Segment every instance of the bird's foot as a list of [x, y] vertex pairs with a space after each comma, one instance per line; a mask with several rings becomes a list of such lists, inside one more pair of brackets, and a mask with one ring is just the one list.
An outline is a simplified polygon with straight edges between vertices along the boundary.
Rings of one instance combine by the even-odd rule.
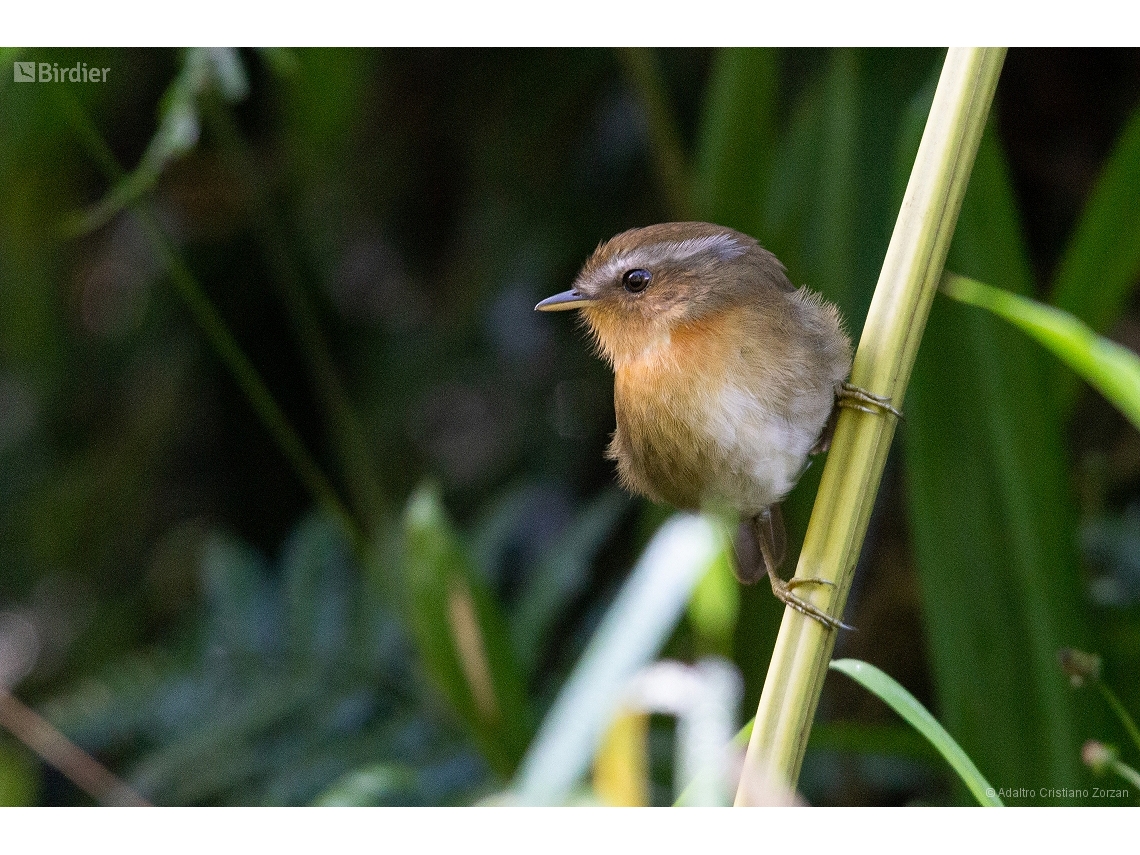
[[828, 614], [818, 607], [794, 594], [792, 589], [807, 584], [816, 584], [835, 587], [835, 583], [828, 580], [813, 578], [794, 578], [790, 580], [785, 580], [769, 567], [768, 574], [774, 595], [786, 605], [807, 616], [816, 620], [829, 629], [854, 629], [838, 619]]
[[899, 410], [892, 406], [890, 398], [876, 395], [844, 381], [836, 391], [836, 402], [838, 406], [849, 408], [872, 414], [890, 413], [901, 419], [903, 415]]

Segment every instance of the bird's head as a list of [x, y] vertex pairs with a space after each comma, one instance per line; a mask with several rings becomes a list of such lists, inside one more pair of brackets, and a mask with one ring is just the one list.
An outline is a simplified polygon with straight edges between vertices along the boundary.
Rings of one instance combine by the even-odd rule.
[[723, 226], [697, 222], [660, 224], [626, 231], [601, 244], [585, 264], [570, 290], [548, 297], [535, 307], [541, 311], [580, 309], [605, 358], [614, 366], [640, 357], [659, 344], [666, 343], [677, 329], [734, 306], [751, 305], [762, 312], [766, 302], [775, 304], [780, 294], [794, 290], [781, 263], [751, 237]]

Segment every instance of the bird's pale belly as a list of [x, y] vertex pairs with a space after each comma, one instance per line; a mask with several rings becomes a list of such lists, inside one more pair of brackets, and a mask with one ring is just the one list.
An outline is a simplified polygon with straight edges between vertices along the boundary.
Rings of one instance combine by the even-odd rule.
[[624, 395], [619, 382], [615, 396], [617, 427], [609, 453], [618, 463], [620, 477], [627, 488], [683, 509], [696, 509], [710, 505], [728, 506], [748, 516], [782, 499], [793, 488], [806, 467], [809, 453], [818, 439], [833, 405], [832, 389], [808, 391], [793, 398], [781, 413], [766, 405], [754, 393], [729, 384], [717, 390], [693, 390], [693, 397]]

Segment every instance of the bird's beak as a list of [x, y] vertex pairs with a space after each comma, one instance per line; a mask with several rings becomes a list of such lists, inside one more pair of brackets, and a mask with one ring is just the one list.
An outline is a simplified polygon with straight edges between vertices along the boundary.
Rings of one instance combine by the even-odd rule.
[[592, 300], [573, 288], [544, 299], [535, 306], [535, 311], [558, 311], [574, 309], [590, 304]]

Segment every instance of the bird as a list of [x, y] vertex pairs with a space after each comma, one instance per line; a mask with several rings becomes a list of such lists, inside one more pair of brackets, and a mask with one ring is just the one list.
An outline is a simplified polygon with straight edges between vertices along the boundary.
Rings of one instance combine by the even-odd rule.
[[683, 510], [730, 509], [740, 516], [734, 571], [741, 582], [749, 585], [768, 575], [774, 595], [788, 606], [832, 629], [850, 627], [794, 592], [800, 585], [833, 583], [811, 578], [784, 579], [777, 573], [787, 547], [780, 504], [807, 469], [810, 456], [828, 450], [839, 406], [900, 416], [889, 400], [848, 383], [853, 351], [838, 309], [815, 292], [792, 284], [782, 263], [753, 237], [727, 227], [703, 222], [670, 222], [627, 230], [600, 244], [586, 261], [570, 289], [538, 302], [536, 311], [579, 310], [596, 349], [613, 370], [616, 426], [606, 455], [616, 463], [620, 483], [630, 491]]

